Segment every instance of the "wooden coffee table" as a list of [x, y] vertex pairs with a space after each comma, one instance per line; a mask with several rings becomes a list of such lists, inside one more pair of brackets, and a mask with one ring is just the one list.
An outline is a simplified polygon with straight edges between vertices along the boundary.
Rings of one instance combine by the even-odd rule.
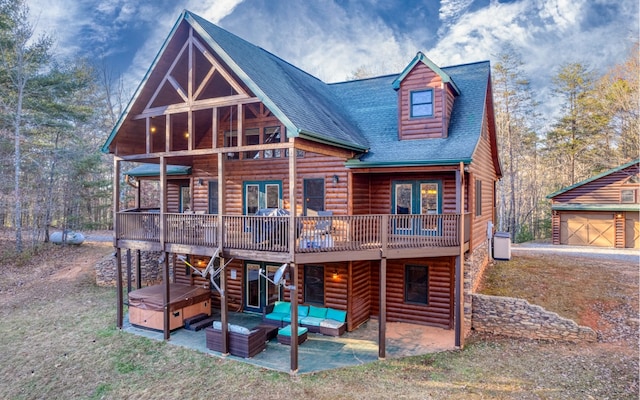
[[265, 332], [266, 340], [269, 341], [272, 339], [276, 338], [278, 331], [279, 328], [273, 325], [265, 324], [260, 324], [256, 326], [251, 329], [260, 329], [264, 331]]

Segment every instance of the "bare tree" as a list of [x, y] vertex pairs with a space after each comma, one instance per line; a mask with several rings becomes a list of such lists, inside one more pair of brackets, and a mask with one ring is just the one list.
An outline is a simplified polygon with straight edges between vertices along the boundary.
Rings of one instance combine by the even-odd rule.
[[504, 170], [504, 175], [498, 186], [498, 229], [510, 232], [512, 239], [516, 241], [518, 233], [522, 231], [524, 221], [533, 214], [538, 204], [536, 183], [537, 179], [537, 137], [532, 127], [537, 116], [535, 103], [532, 98], [529, 86], [529, 81], [524, 74], [520, 57], [512, 47], [506, 46], [493, 68], [493, 88], [500, 159]]
[[3, 81], [1, 87], [0, 105], [13, 132], [14, 148], [14, 221], [16, 240], [16, 251], [21, 252], [23, 248], [22, 237], [22, 213], [21, 174], [22, 157], [21, 150], [24, 111], [25, 100], [31, 94], [29, 85], [33, 79], [43, 72], [51, 59], [50, 52], [52, 39], [45, 35], [33, 40], [33, 28], [29, 22], [29, 9], [22, 0], [3, 0], [0, 4], [0, 12], [3, 16], [3, 28], [0, 32], [0, 65]]

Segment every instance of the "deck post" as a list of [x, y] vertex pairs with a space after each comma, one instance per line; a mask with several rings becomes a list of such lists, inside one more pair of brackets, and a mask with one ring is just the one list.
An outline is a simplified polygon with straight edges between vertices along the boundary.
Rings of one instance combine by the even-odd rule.
[[137, 259], [136, 264], [136, 289], [140, 289], [142, 288], [142, 284], [141, 280], [142, 278], [141, 263], [141, 250], [136, 250]]
[[295, 263], [291, 263], [291, 280], [294, 284], [290, 287], [291, 305], [291, 338], [290, 345], [291, 349], [290, 370], [290, 374], [293, 375], [297, 374], [298, 370], [298, 294], [297, 286], [298, 276], [298, 268]]
[[122, 261], [121, 249], [117, 247], [115, 260], [116, 264], [116, 291], [117, 307], [117, 311], [116, 322], [117, 328], [122, 329], [123, 325], [123, 304], [124, 306], [123, 297], [122, 269], [121, 263]]
[[464, 244], [465, 208], [464, 203], [465, 187], [464, 164], [461, 161], [459, 171], [455, 171], [459, 187], [459, 197], [458, 201], [460, 217], [459, 218], [459, 244], [460, 254], [456, 256], [455, 269], [454, 305], [455, 325], [455, 346], [461, 348], [464, 346], [464, 252]]
[[379, 351], [378, 358], [383, 361], [386, 357], [386, 304], [387, 254], [388, 236], [390, 219], [388, 215], [383, 215], [380, 223], [381, 251], [380, 267], [379, 288], [379, 336], [378, 340], [379, 344]]
[[385, 257], [382, 257], [380, 263], [380, 270], [379, 295], [380, 299], [379, 312], [379, 351], [378, 358], [383, 361], [386, 357], [386, 282], [387, 260]]
[[164, 274], [163, 272], [164, 292], [163, 298], [164, 304], [164, 340], [170, 340], [170, 295], [169, 268], [170, 262], [168, 253], [164, 253]]
[[164, 253], [164, 261], [163, 276], [164, 292], [163, 296], [164, 306], [164, 330], [164, 339], [169, 341], [170, 335], [170, 293], [169, 270], [169, 255], [165, 252], [166, 234], [166, 223], [167, 201], [167, 185], [166, 162], [166, 158], [161, 156], [159, 161], [160, 175], [160, 245]]
[[120, 208], [120, 169], [121, 165], [119, 157], [114, 157], [113, 192], [113, 217], [114, 235], [113, 244], [116, 249], [115, 259], [116, 265], [116, 299], [117, 304], [116, 319], [116, 324], [117, 328], [122, 329], [123, 325], [123, 308], [124, 304], [123, 297], [122, 268], [121, 264], [122, 260], [122, 256], [120, 248], [118, 246], [118, 240], [117, 233], [119, 230], [117, 214]]
[[[229, 355], [228, 340], [228, 308], [226, 292], [226, 270], [223, 270], [220, 274], [220, 290], [221, 312], [221, 345], [222, 353], [225, 357]], [[224, 258], [220, 257], [220, 266], [222, 267], [225, 261]]]
[[291, 375], [297, 374], [298, 370], [298, 273], [298, 267], [295, 262], [296, 240], [296, 224], [297, 206], [296, 202], [297, 184], [296, 159], [297, 153], [295, 146], [295, 138], [289, 150], [289, 201], [290, 209], [288, 239], [288, 247], [290, 259], [291, 283], [290, 289], [291, 315], [291, 336], [290, 371]]
[[127, 293], [130, 293], [132, 289], [131, 281], [132, 269], [132, 260], [131, 249], [127, 249], [126, 256], [126, 262], [127, 268], [126, 266], [127, 282]]

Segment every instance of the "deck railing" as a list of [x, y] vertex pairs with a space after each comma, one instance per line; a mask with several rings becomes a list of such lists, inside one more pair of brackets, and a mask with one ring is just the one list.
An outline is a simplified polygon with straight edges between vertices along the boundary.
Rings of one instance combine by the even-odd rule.
[[[385, 247], [394, 249], [428, 247], [454, 247], [460, 245], [459, 230], [461, 214], [430, 214], [428, 215], [394, 215], [310, 216], [296, 217], [296, 231], [295, 252], [300, 253], [366, 250]], [[164, 216], [166, 230], [165, 243], [247, 250], [275, 252], [289, 252], [289, 230], [290, 216], [223, 216], [223, 238], [218, 237], [218, 216], [210, 214], [189, 214], [146, 212], [119, 212], [117, 216], [117, 239], [160, 242], [160, 218]], [[469, 214], [464, 214], [465, 242], [469, 240], [470, 222]]]

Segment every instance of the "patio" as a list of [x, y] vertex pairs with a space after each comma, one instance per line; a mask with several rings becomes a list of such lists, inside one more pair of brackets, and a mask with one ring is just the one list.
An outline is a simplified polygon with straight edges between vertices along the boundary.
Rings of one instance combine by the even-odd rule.
[[[345, 333], [340, 338], [309, 333], [307, 341], [298, 347], [298, 374], [302, 374], [358, 365], [378, 360], [378, 320], [370, 320], [354, 331]], [[405, 323], [387, 322], [386, 358], [395, 358], [436, 352], [455, 349], [454, 340], [454, 331], [438, 328]], [[266, 344], [266, 350], [251, 358], [242, 358], [229, 355], [224, 358], [243, 362], [267, 369], [290, 373], [290, 347], [279, 343], [274, 338]], [[195, 332], [180, 328], [171, 333], [169, 344], [181, 346], [219, 357], [223, 357], [221, 353], [206, 349], [204, 330]], [[136, 327], [130, 324], [127, 315], [124, 321], [123, 331], [160, 341], [164, 339], [163, 332]], [[229, 322], [247, 327], [253, 327], [260, 323], [262, 316], [248, 313], [229, 313]]]

